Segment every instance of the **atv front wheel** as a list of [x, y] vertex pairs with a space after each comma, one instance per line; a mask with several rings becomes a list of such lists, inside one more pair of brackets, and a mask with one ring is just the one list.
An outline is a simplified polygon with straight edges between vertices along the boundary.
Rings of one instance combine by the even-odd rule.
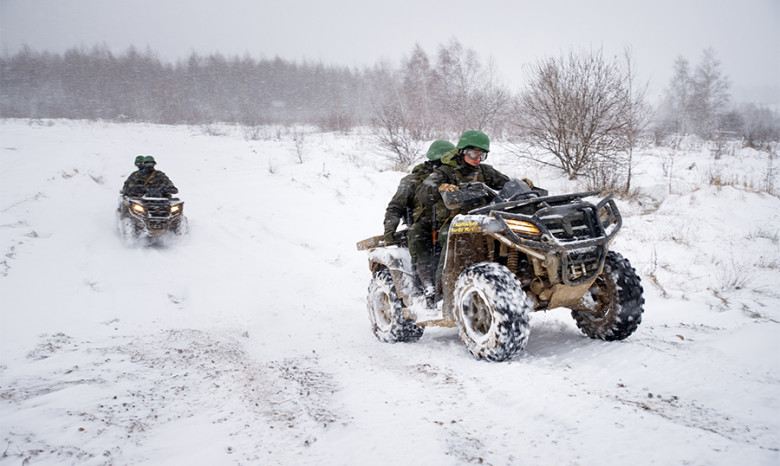
[[609, 341], [625, 339], [635, 331], [641, 322], [644, 302], [643, 291], [639, 277], [629, 261], [616, 252], [610, 251], [607, 255], [602, 273], [597, 278], [593, 285], [583, 298], [582, 305], [572, 310], [572, 315], [581, 331], [591, 338]]
[[140, 240], [142, 229], [130, 218], [118, 215], [117, 222], [119, 234], [123, 242], [127, 246], [134, 246]]
[[175, 235], [179, 236], [183, 236], [189, 232], [189, 225], [187, 217], [183, 216], [173, 222], [171, 226], [171, 229]]
[[509, 359], [525, 348], [530, 331], [528, 314], [531, 310], [531, 306], [524, 291], [512, 272], [503, 265], [489, 262], [484, 262], [471, 266], [462, 272], [456, 282], [454, 292], [454, 312], [461, 338], [474, 358], [499, 362]]
[[367, 306], [373, 332], [381, 342], [417, 342], [422, 336], [424, 331], [423, 327], [415, 325], [414, 321], [404, 318], [402, 312], [403, 304], [397, 293], [389, 270], [381, 269], [375, 273], [369, 285]]

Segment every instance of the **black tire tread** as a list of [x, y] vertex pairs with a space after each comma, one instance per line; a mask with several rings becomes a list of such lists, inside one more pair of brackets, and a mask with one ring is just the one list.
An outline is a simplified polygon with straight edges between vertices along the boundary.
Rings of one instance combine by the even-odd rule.
[[640, 279], [630, 262], [617, 252], [610, 251], [607, 255], [602, 273], [599, 279], [612, 280], [616, 274], [616, 291], [612, 297], [613, 301], [608, 312], [603, 319], [593, 319], [592, 314], [585, 311], [572, 310], [572, 315], [579, 329], [589, 337], [609, 341], [622, 340], [633, 334], [641, 323], [644, 303], [643, 290]]
[[423, 335], [425, 328], [415, 324], [412, 320], [404, 318], [402, 310], [403, 306], [402, 300], [398, 297], [394, 283], [388, 269], [381, 269], [375, 273], [369, 286], [367, 307], [370, 316], [372, 312], [371, 305], [372, 288], [377, 286], [377, 282], [383, 282], [387, 284], [389, 289], [389, 300], [394, 303], [393, 318], [390, 324], [390, 331], [386, 333], [382, 332], [376, 324], [372, 320], [372, 330], [378, 340], [389, 343], [404, 342], [418, 342]]

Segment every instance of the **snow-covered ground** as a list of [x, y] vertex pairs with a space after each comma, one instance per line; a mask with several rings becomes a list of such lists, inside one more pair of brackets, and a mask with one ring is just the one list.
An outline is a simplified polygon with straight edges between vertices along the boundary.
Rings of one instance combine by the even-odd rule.
[[[297, 147], [289, 128], [262, 129], [258, 140], [248, 140], [240, 129], [223, 128], [221, 136], [199, 128], [128, 124], [0, 120], [0, 408], [1, 464], [362, 464], [532, 464], [623, 465], [627, 464], [780, 465], [780, 199], [760, 192], [766, 181], [767, 154], [746, 150], [714, 160], [707, 151], [641, 150], [635, 183], [642, 195], [637, 202], [620, 201], [625, 227], [612, 247], [630, 259], [642, 277], [646, 301], [643, 323], [635, 334], [620, 343], [592, 340], [581, 334], [565, 309], [534, 314], [528, 349], [508, 363], [474, 361], [453, 329], [429, 328], [416, 344], [382, 344], [371, 333], [364, 301], [370, 276], [365, 253], [356, 251], [355, 242], [380, 233], [384, 209], [402, 175], [373, 153], [369, 136], [308, 133]], [[179, 188], [192, 231], [184, 239], [150, 247], [125, 247], [116, 233], [114, 212], [119, 190], [137, 154], [151, 154]], [[582, 186], [517, 158], [496, 143], [489, 162], [512, 176], [527, 176], [553, 192], [581, 190]]]

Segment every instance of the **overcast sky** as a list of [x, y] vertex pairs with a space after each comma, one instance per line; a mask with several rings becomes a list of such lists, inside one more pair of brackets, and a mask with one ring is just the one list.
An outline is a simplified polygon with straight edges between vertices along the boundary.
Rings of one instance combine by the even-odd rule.
[[465, 47], [475, 50], [483, 60], [492, 59], [503, 81], [513, 88], [519, 87], [522, 66], [550, 56], [557, 56], [573, 47], [602, 48], [606, 54], [619, 54], [628, 45], [641, 77], [649, 82], [655, 94], [667, 86], [676, 56], [684, 56], [695, 68], [705, 48], [713, 47], [737, 97], [761, 87], [774, 87], [773, 97], [780, 103], [780, 0], [387, 0], [155, 0], [0, 0], [0, 38], [4, 52], [15, 53], [24, 43], [37, 50], [60, 52], [75, 46], [105, 45], [119, 54], [132, 45], [144, 49], [148, 46], [167, 62], [185, 58], [192, 52], [272, 58], [276, 56], [295, 61], [304, 60], [351, 66], [371, 65], [385, 59], [397, 65], [419, 43], [432, 58], [439, 46], [456, 37]]

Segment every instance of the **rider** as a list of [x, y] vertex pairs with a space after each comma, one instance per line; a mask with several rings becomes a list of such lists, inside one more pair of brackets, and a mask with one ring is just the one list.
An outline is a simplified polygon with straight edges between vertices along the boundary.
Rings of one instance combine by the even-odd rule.
[[408, 232], [408, 244], [412, 262], [419, 276], [427, 295], [433, 298], [434, 292], [434, 266], [435, 254], [432, 254], [435, 243], [433, 236], [436, 227], [432, 208], [426, 208], [415, 198], [415, 191], [422, 181], [441, 164], [442, 155], [456, 147], [450, 142], [445, 140], [436, 140], [430, 146], [426, 154], [429, 160], [414, 167], [411, 174], [405, 176], [401, 181], [396, 192], [387, 207], [384, 222], [384, 240], [387, 245], [398, 244], [396, 230], [401, 220], [410, 226]]
[[441, 196], [441, 192], [450, 192], [458, 190], [458, 185], [473, 181], [481, 181], [491, 188], [499, 190], [510, 178], [489, 165], [480, 163], [487, 158], [490, 147], [489, 137], [481, 131], [473, 130], [468, 130], [461, 135], [456, 148], [443, 155], [441, 159], [442, 165], [432, 172], [417, 189], [416, 197], [424, 207], [433, 206], [436, 218], [441, 220], [438, 238], [442, 251], [436, 272], [436, 294], [438, 299], [441, 293], [441, 279], [445, 258], [448, 232], [451, 221], [458, 211], [451, 211], [445, 206]]
[[164, 172], [155, 169], [156, 161], [152, 156], [144, 156], [141, 169], [132, 173], [124, 183], [121, 193], [129, 195], [143, 195], [145, 192], [145, 188], [163, 188], [163, 194], [170, 195], [178, 193], [178, 190]]

